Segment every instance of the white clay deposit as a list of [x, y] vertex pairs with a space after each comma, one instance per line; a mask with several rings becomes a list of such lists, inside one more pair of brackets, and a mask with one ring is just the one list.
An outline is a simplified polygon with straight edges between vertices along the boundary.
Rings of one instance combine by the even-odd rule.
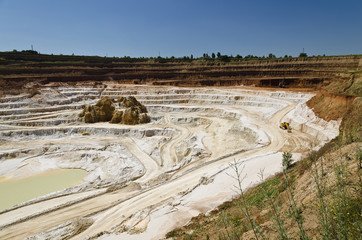
[[[209, 211], [235, 196], [230, 163], [237, 161], [244, 164], [247, 175], [242, 187], [247, 188], [259, 182], [257, 173], [264, 168], [264, 176], [268, 177], [280, 171], [283, 150], [293, 152], [294, 160], [298, 160], [307, 149], [316, 148], [337, 135], [339, 122], [326, 122], [317, 118], [305, 103], [313, 94], [276, 91], [253, 90], [245, 88], [183, 88], [139, 86], [108, 84], [109, 85], [63, 87], [48, 85], [39, 89], [41, 93], [31, 98], [25, 96], [6, 96], [0, 99], [0, 184], [14, 183], [46, 174], [51, 179], [53, 171], [75, 169], [86, 171], [86, 175], [62, 190], [54, 190], [22, 202], [13, 202], [10, 206], [0, 205], [0, 239], [162, 239], [168, 231], [186, 224], [192, 217]], [[134, 96], [147, 107], [152, 123], [132, 126], [107, 123], [84, 124], [78, 116], [84, 106], [96, 102], [103, 96], [117, 98], [124, 96]], [[288, 133], [278, 127], [282, 120], [291, 123], [292, 133]], [[31, 191], [36, 192], [47, 184], [52, 184], [50, 180], [32, 187]]]

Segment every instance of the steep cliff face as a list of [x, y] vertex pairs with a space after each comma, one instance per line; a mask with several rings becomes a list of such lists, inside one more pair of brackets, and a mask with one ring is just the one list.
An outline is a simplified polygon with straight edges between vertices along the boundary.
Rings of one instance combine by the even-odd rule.
[[312, 108], [315, 114], [319, 117], [327, 121], [333, 120], [337, 120], [343, 117], [347, 113], [350, 108], [352, 103], [356, 97], [354, 96], [348, 96], [340, 94], [336, 94], [330, 93], [326, 90], [322, 89], [312, 99], [307, 102], [308, 107]]
[[308, 107], [312, 108], [315, 114], [319, 117], [328, 121], [342, 119], [340, 129], [341, 139], [346, 142], [358, 142], [362, 140], [361, 134], [362, 132], [362, 116], [360, 112], [362, 108], [362, 73], [358, 72], [352, 72], [354, 73], [345, 74], [348, 76], [347, 80], [334, 82], [322, 89], [311, 99], [307, 103]]

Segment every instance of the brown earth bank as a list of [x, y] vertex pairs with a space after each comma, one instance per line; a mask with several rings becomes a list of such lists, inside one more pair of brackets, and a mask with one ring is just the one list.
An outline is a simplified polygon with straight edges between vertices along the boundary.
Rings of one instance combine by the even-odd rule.
[[307, 103], [308, 107], [310, 107], [318, 117], [325, 119], [326, 121], [342, 119], [340, 130], [340, 137], [348, 142], [355, 141], [361, 141], [362, 123], [362, 114], [359, 112], [362, 108], [362, 76], [361, 72], [353, 72], [348, 74], [350, 76], [344, 81], [339, 81], [333, 82], [322, 89], [312, 98]]
[[228, 62], [215, 59], [196, 59], [192, 60], [170, 59], [147, 59], [109, 58], [81, 56], [58, 56], [52, 55], [0, 52], [0, 89], [5, 90], [18, 89], [30, 83], [35, 84], [43, 84], [51, 82], [68, 83], [91, 81], [115, 81], [119, 83], [182, 86], [238, 86], [242, 85], [264, 87], [277, 87], [281, 85], [287, 88], [293, 87], [302, 88], [310, 87], [316, 89], [335, 81], [342, 81], [348, 79], [349, 75], [340, 73], [358, 70], [361, 66], [362, 55], [350, 56], [342, 56], [295, 58], [263, 59], [234, 59]]
[[311, 99], [307, 103], [308, 107], [312, 108], [314, 112], [317, 116], [326, 120], [327, 121], [333, 120], [337, 120], [343, 117], [350, 108], [352, 104], [356, 97], [357, 96], [349, 96], [338, 94], [333, 94], [324, 89], [322, 89]]

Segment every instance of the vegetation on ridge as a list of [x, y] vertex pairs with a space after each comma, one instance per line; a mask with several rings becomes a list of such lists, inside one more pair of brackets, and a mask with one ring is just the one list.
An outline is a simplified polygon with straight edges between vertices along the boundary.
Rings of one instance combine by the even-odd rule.
[[[225, 62], [255, 59], [277, 59], [294, 58], [290, 55], [286, 55], [277, 57], [275, 54], [271, 53], [262, 56], [258, 56], [251, 54], [243, 56], [239, 54], [234, 55], [232, 54], [229, 55], [218, 52], [216, 54], [213, 52], [209, 55], [208, 53], [204, 53], [199, 57], [195, 57], [192, 53], [188, 56], [177, 57], [173, 56], [167, 57], [169, 56], [145, 57], [132, 57], [128, 56], [120, 57], [116, 57], [86, 56], [74, 55], [74, 53], [71, 55], [65, 55], [61, 54], [57, 55], [51, 54], [41, 54], [40, 52], [33, 50], [25, 50], [19, 51], [15, 49], [11, 51], [0, 52], [0, 60], [15, 60], [49, 62], [54, 62], [52, 61], [61, 62], [104, 62], [143, 62], [151, 60], [162, 63], [181, 62], [189, 62], [198, 60], [213, 61]], [[314, 55], [310, 56], [306, 53], [302, 52], [296, 58], [317, 57], [325, 57], [325, 54], [316, 56]], [[59, 60], [55, 60], [56, 57]]]

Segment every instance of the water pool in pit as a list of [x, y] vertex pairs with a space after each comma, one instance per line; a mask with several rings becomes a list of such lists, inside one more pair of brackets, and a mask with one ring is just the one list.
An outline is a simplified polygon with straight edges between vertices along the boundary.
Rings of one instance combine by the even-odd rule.
[[9, 208], [26, 201], [54, 192], [70, 187], [75, 186], [82, 183], [84, 181], [82, 179], [86, 176], [87, 172], [81, 169], [55, 169], [57, 170], [52, 170], [39, 174], [33, 176], [20, 179], [8, 180], [0, 177], [0, 211]]

